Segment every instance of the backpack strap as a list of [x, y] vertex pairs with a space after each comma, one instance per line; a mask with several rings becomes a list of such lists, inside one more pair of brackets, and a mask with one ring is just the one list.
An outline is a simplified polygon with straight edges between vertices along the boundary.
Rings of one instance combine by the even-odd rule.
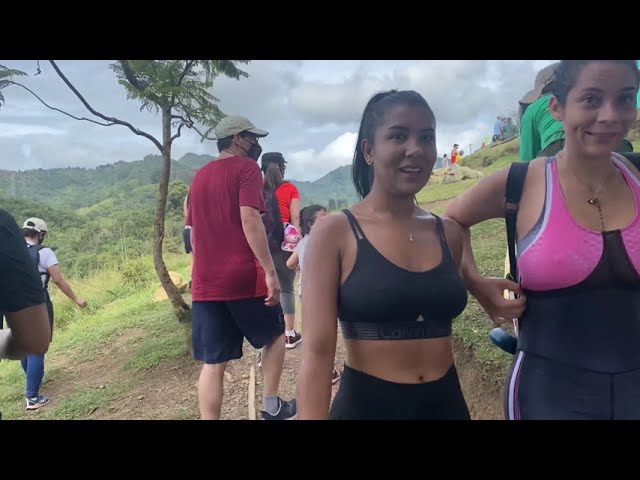
[[640, 170], [640, 153], [628, 152], [618, 154], [623, 156], [628, 160], [639, 170]]
[[47, 291], [50, 278], [50, 274], [47, 272], [43, 272], [39, 271], [40, 251], [41, 250], [46, 247], [42, 245], [34, 244], [28, 244], [29, 248], [35, 252], [34, 257], [36, 269], [41, 277], [44, 276], [44, 287], [45, 291]]
[[517, 262], [515, 249], [516, 237], [516, 227], [519, 205], [529, 165], [529, 162], [515, 162], [511, 164], [507, 178], [505, 196], [505, 220], [506, 224], [508, 248], [510, 267], [509, 275], [511, 280], [516, 282], [518, 281]]

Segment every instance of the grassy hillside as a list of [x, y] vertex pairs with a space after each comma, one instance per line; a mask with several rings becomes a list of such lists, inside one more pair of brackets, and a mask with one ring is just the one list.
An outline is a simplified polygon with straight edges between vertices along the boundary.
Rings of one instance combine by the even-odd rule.
[[[89, 306], [83, 310], [78, 309], [63, 295], [53, 287], [53, 294], [56, 307], [56, 322], [54, 340], [47, 356], [46, 381], [42, 388], [55, 400], [35, 415], [42, 419], [75, 419], [106, 414], [108, 406], [138, 386], [141, 378], [146, 372], [171, 359], [188, 357], [187, 331], [176, 322], [168, 302], [152, 302], [153, 291], [158, 288], [150, 258], [134, 261], [128, 270], [104, 269], [91, 275], [82, 282], [73, 282], [76, 290], [88, 300]], [[24, 410], [25, 377], [18, 361], [0, 361], [0, 409], [6, 419], [33, 418], [33, 414]], [[189, 278], [190, 255], [168, 255], [167, 262], [169, 268]], [[194, 418], [192, 409], [185, 418]]]
[[[153, 292], [159, 287], [149, 254], [138, 255], [130, 252], [128, 261], [110, 267], [106, 264], [86, 272], [82, 278], [70, 274], [73, 287], [90, 302], [87, 309], [81, 311], [52, 286], [56, 309], [56, 332], [47, 361], [47, 379], [42, 390], [53, 398], [52, 404], [36, 413], [24, 412], [24, 376], [18, 362], [0, 361], [0, 408], [4, 418], [78, 419], [139, 418], [164, 418], [187, 419], [197, 418], [196, 383], [200, 366], [189, 357], [187, 331], [174, 320], [169, 302], [153, 302]], [[126, 217], [132, 205], [148, 204], [155, 194], [151, 185], [132, 189], [129, 195], [117, 196], [71, 213], [45, 205], [36, 205], [0, 196], [0, 203], [12, 202], [10, 206], [23, 217], [31, 212], [45, 212], [56, 227], [52, 240], [60, 244], [60, 255], [74, 253], [65, 249], [74, 245], [81, 253], [95, 245], [114, 246], [117, 239], [108, 237]], [[484, 397], [481, 409], [486, 407], [487, 397], [497, 406], [512, 357], [493, 346], [487, 338], [492, 323], [471, 296], [467, 309], [453, 324], [456, 355], [466, 395]], [[501, 276], [506, 248], [504, 220], [493, 220], [472, 228], [473, 247], [480, 270], [487, 275]], [[225, 379], [225, 400], [223, 418], [247, 418], [247, 396], [250, 366], [255, 366], [253, 350], [247, 346], [243, 359], [231, 363]], [[464, 159], [464, 164], [489, 173], [516, 160], [517, 140], [493, 148], [485, 149]], [[467, 180], [456, 184], [428, 185], [418, 196], [419, 202], [431, 211], [442, 214], [450, 200], [475, 184], [479, 180]], [[287, 398], [294, 394], [296, 377], [301, 348], [287, 352], [283, 383]], [[169, 269], [189, 278], [191, 256], [169, 251], [166, 258]], [[82, 232], [87, 228], [83, 241], [73, 244], [72, 239], [63, 236], [66, 231]], [[175, 242], [179, 245], [180, 216], [176, 213]], [[176, 182], [174, 201], [181, 197], [181, 182]], [[260, 374], [257, 368], [256, 396], [260, 395]], [[472, 388], [466, 379], [470, 375], [478, 378]], [[475, 418], [488, 417], [476, 408]], [[129, 213], [140, 216], [144, 208]], [[493, 412], [489, 418], [499, 418], [501, 414]], [[339, 361], [344, 355], [339, 344]], [[640, 151], [639, 139], [633, 144]], [[140, 231], [147, 232], [147, 224]]]

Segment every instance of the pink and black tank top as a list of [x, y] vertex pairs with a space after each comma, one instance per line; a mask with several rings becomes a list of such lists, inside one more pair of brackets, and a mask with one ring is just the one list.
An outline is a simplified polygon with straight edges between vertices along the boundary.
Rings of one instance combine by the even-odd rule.
[[640, 181], [624, 162], [613, 154], [612, 160], [622, 173], [633, 195], [636, 213], [631, 223], [622, 229], [602, 232], [590, 230], [578, 224], [569, 211], [559, 182], [556, 158], [551, 156], [546, 163], [546, 195], [543, 210], [536, 224], [517, 244], [520, 282], [527, 295], [527, 310], [519, 322], [519, 348], [548, 358], [595, 371], [614, 373], [640, 367], [640, 248]]

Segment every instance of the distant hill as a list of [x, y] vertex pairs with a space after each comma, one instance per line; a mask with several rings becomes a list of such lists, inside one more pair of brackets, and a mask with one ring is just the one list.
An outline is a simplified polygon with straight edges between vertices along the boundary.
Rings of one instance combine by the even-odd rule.
[[[146, 194], [140, 195], [140, 187], [157, 185], [161, 177], [162, 161], [160, 155], [147, 155], [142, 160], [130, 162], [121, 161], [89, 169], [77, 167], [15, 171], [0, 170], [0, 192], [14, 198], [38, 202], [63, 211], [86, 211], [91, 207], [106, 201], [110, 202], [125, 201], [130, 209], [136, 206], [152, 206], [155, 201], [154, 188], [143, 189]], [[351, 180], [351, 165], [337, 168], [319, 179], [311, 182], [292, 180], [298, 187], [301, 193], [303, 206], [318, 202], [332, 209], [341, 208], [357, 201], [357, 196]], [[196, 171], [214, 158], [209, 155], [202, 155], [188, 153], [178, 160], [172, 160], [171, 182], [180, 181], [189, 185]], [[139, 198], [143, 205], [131, 201], [133, 192], [137, 192], [134, 196]], [[438, 158], [436, 168], [440, 167], [442, 159]]]
[[[83, 207], [88, 207], [123, 192], [128, 192], [145, 185], [158, 184], [162, 170], [162, 158], [158, 155], [146, 155], [143, 160], [131, 162], [120, 161], [113, 164], [101, 165], [93, 169], [76, 167], [30, 170], [17, 172], [0, 170], [0, 191], [15, 197], [46, 203], [57, 208], [73, 210]], [[186, 154], [184, 158], [186, 162], [172, 160], [171, 181], [180, 180], [189, 184], [194, 172], [213, 157], [205, 155]]]

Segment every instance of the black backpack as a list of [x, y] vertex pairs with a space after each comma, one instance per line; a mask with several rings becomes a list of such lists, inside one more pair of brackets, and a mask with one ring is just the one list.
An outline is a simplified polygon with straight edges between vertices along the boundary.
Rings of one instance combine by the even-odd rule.
[[265, 213], [262, 217], [266, 232], [270, 251], [273, 252], [280, 249], [284, 238], [284, 225], [282, 220], [279, 201], [274, 190], [270, 190], [264, 187], [263, 191], [266, 209]]
[[[517, 263], [515, 251], [516, 227], [518, 210], [523, 188], [529, 165], [529, 162], [514, 162], [511, 166], [507, 177], [505, 197], [505, 217], [510, 269], [507, 279], [518, 282], [518, 278]], [[626, 152], [619, 153], [626, 158], [640, 170], [640, 153]]]
[[44, 289], [47, 290], [50, 278], [50, 274], [47, 272], [40, 272], [39, 267], [38, 269], [40, 257], [39, 251], [46, 247], [42, 245], [32, 244], [27, 244], [28, 249], [31, 256], [34, 261], [36, 269], [40, 277], [44, 277]]

